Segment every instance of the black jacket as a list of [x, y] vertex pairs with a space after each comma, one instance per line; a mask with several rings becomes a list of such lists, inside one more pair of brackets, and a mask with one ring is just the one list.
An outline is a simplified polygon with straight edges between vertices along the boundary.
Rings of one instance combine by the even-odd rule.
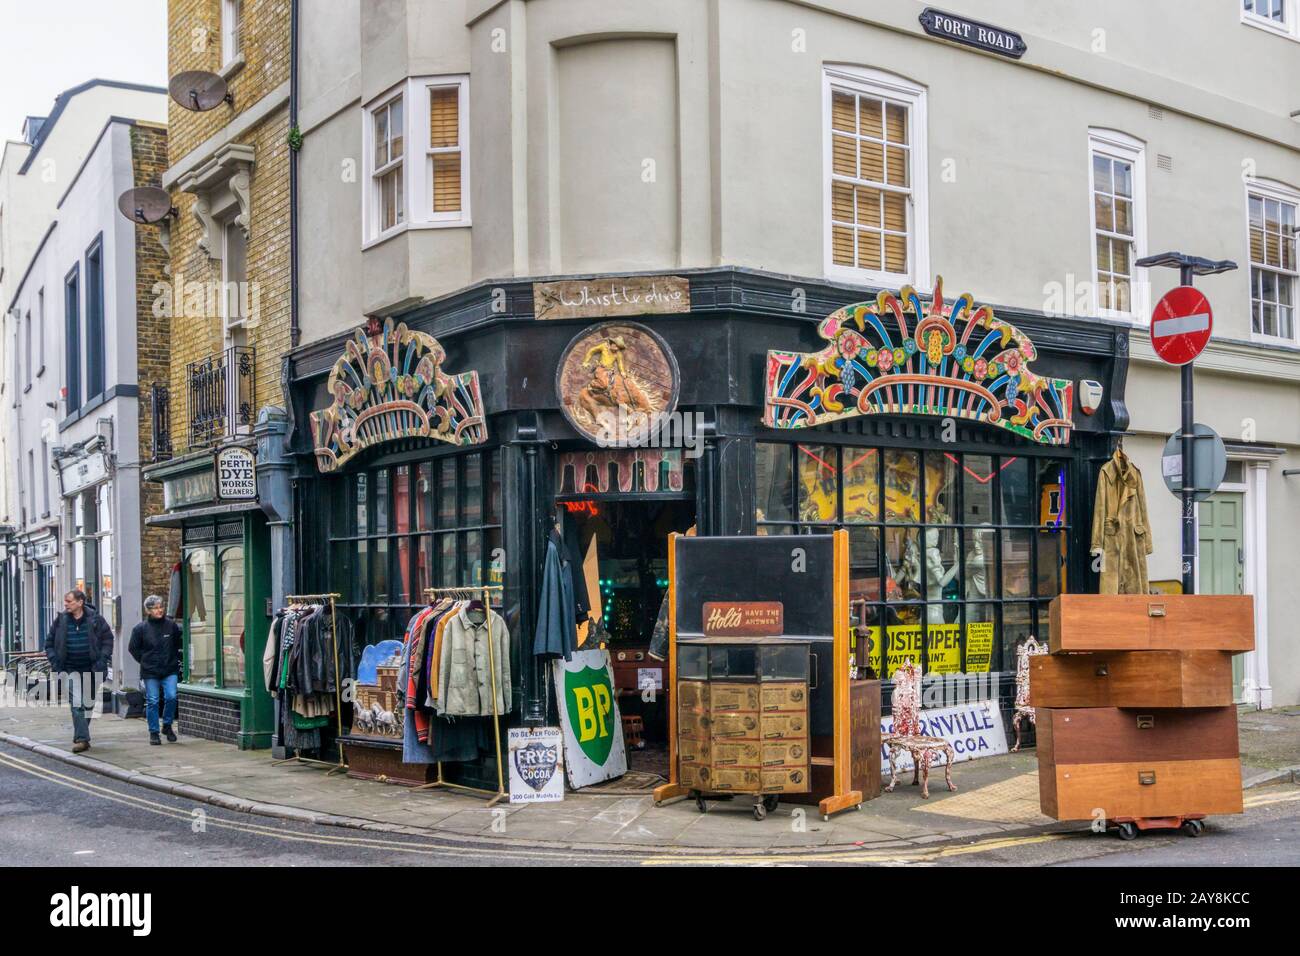
[[[182, 653], [182, 630], [174, 621], [165, 616], [156, 622], [146, 620], [135, 625], [130, 638], [128, 649], [130, 654], [140, 665], [140, 678], [160, 679], [181, 673]], [[156, 623], [156, 627], [149, 626]]]
[[[91, 660], [91, 672], [105, 674], [111, 662], [114, 636], [105, 619], [87, 603], [84, 608], [84, 614], [89, 616], [89, 645]], [[45, 639], [44, 650], [53, 670], [57, 672], [64, 672], [67, 653], [67, 619], [70, 613], [65, 611], [57, 615]]]

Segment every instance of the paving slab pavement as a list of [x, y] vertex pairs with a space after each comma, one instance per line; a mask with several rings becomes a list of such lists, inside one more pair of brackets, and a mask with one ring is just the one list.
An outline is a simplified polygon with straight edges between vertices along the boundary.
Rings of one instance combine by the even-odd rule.
[[[63, 708], [0, 708], [0, 740], [133, 782], [225, 806], [251, 808], [252, 812], [377, 831], [435, 834], [538, 846], [644, 850], [648, 845], [687, 855], [729, 849], [740, 851], [858, 848], [899, 849], [1006, 833], [1068, 831], [1079, 825], [1053, 821], [1038, 812], [1037, 760], [1033, 750], [961, 763], [953, 767], [957, 792], [948, 792], [942, 774], [932, 774], [930, 799], [924, 801], [905, 775], [894, 792], [824, 822], [815, 808], [783, 804], [763, 821], [753, 820], [751, 800], [709, 801], [707, 813], [699, 814], [693, 800], [681, 799], [656, 808], [650, 793], [569, 793], [561, 803], [487, 807], [479, 797], [447, 790], [423, 791], [325, 772], [321, 767], [273, 763], [268, 751], [239, 751], [232, 746], [182, 735], [179, 743], [150, 747], [143, 720], [104, 715], [92, 722], [92, 748], [83, 755], [70, 755], [70, 719]], [[1244, 780], [1276, 779], [1300, 767], [1300, 707], [1290, 712], [1243, 712], [1240, 718]]]

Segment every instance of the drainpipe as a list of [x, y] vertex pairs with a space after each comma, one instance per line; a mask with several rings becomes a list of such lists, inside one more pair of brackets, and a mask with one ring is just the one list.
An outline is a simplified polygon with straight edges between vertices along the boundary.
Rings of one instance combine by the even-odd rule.
[[[295, 348], [300, 344], [301, 332], [299, 320], [298, 273], [298, 149], [290, 145], [289, 185], [290, 223], [290, 348]], [[298, 130], [298, 102], [299, 80], [298, 76], [299, 0], [290, 0], [290, 75], [289, 122], [291, 133]], [[286, 392], [284, 398], [287, 404], [290, 398]]]

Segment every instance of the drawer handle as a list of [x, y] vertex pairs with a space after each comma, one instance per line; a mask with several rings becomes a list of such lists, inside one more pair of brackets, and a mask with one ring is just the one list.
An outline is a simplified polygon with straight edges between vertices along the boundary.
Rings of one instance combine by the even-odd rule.
[[1156, 782], [1156, 775], [1155, 771], [1139, 771], [1138, 777], [1139, 779], [1139, 784], [1143, 786], [1154, 785]]
[[1096, 676], [1101, 677], [1108, 677], [1108, 665], [1104, 663], [1096, 665]]
[[1148, 607], [1148, 613], [1149, 617], [1165, 617], [1167, 612], [1165, 604], [1150, 604]]
[[1155, 719], [1154, 715], [1138, 715], [1136, 719], [1137, 727], [1139, 729], [1153, 729], [1155, 724]]

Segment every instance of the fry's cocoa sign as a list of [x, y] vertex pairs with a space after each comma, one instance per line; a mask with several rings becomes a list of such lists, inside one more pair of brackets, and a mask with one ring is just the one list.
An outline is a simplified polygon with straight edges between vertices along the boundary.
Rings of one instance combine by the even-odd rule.
[[705, 602], [703, 615], [704, 635], [712, 637], [739, 636], [745, 637], [758, 636], [778, 636], [783, 634], [783, 604], [779, 602]]

